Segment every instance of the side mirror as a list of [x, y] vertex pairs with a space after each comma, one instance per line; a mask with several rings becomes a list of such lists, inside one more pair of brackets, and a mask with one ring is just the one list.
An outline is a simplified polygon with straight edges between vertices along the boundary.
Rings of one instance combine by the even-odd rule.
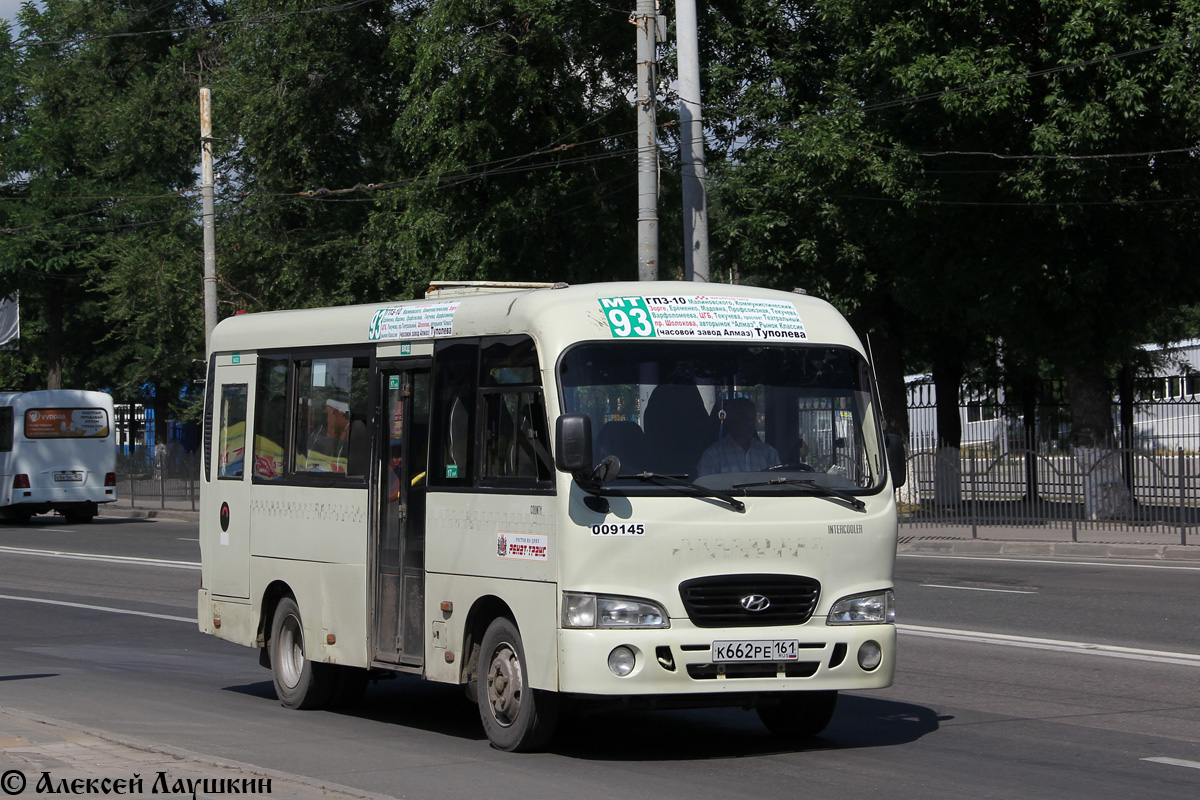
[[581, 414], [563, 414], [556, 419], [555, 454], [555, 466], [560, 470], [574, 475], [590, 473], [593, 467], [591, 421], [589, 416]]
[[906, 482], [906, 469], [907, 465], [904, 439], [896, 434], [885, 434], [884, 440], [889, 469], [892, 475], [893, 488], [901, 488]]

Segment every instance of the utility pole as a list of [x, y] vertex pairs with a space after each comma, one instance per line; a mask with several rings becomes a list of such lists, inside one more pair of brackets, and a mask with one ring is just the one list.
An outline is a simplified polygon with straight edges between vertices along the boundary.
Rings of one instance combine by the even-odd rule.
[[210, 88], [202, 87], [200, 91], [201, 138], [202, 144], [202, 182], [201, 186], [202, 204], [204, 267], [203, 286], [206, 358], [211, 349], [211, 337], [218, 320], [215, 237], [214, 180], [212, 151], [211, 98]]
[[695, 0], [676, 0], [676, 29], [679, 81], [679, 109], [681, 128], [682, 188], [686, 280], [708, 281], [710, 276], [707, 210], [706, 204], [705, 159], [701, 103], [697, 13]]
[[656, 72], [656, 55], [658, 36], [658, 17], [655, 0], [637, 0], [636, 9], [630, 21], [637, 26], [637, 92], [638, 192], [639, 200], [638, 223], [638, 277], [640, 281], [657, 280], [659, 258], [657, 204], [658, 194], [658, 167], [656, 133], [655, 100], [657, 79]]

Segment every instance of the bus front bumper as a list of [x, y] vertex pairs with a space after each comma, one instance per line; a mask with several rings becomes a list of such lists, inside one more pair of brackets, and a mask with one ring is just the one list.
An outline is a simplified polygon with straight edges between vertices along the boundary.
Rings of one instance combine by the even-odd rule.
[[[896, 630], [894, 624], [826, 625], [823, 617], [812, 619], [803, 626], [711, 629], [694, 627], [688, 620], [672, 620], [672, 628], [631, 630], [559, 629], [559, 691], [571, 694], [611, 696], [740, 694], [788, 691], [852, 690], [886, 688], [893, 683], [895, 668]], [[778, 661], [751, 660], [762, 648], [780, 642], [785, 651], [795, 642], [796, 657]], [[747, 660], [720, 660], [718, 650], [728, 656], [741, 653]], [[631, 652], [633, 666], [627, 675], [618, 675], [609, 662], [615, 663], [619, 672], [629, 667]], [[879, 662], [871, 667], [876, 652]], [[747, 643], [742, 648], [729, 643]], [[628, 651], [614, 654], [621, 647]]]

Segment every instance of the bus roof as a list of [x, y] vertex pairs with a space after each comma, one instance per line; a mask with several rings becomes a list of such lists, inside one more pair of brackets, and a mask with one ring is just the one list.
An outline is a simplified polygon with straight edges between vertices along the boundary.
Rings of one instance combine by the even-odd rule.
[[113, 408], [113, 398], [108, 394], [100, 391], [73, 389], [59, 389], [57, 390], [38, 390], [23, 392], [0, 392], [0, 406], [10, 406], [21, 409], [30, 408], [47, 408], [71, 406]]
[[860, 342], [844, 318], [826, 301], [803, 294], [745, 286], [686, 282], [617, 282], [580, 285], [544, 284], [523, 288], [472, 283], [467, 291], [433, 291], [424, 299], [349, 306], [242, 314], [222, 320], [211, 337], [213, 353], [428, 340], [447, 337], [529, 334], [546, 350], [557, 351], [575, 342], [632, 338], [645, 338], [719, 341], [806, 342], [847, 345], [864, 352]]

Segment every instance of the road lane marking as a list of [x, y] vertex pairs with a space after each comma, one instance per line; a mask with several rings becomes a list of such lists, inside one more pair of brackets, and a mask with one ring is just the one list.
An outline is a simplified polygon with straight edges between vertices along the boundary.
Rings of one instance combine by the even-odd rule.
[[1190, 566], [1182, 564], [1150, 564], [1114, 562], [1108, 559], [1100, 559], [1088, 561], [1070, 560], [1065, 556], [1060, 559], [1050, 559], [1003, 557], [987, 555], [948, 555], [899, 552], [897, 558], [908, 558], [942, 560], [958, 560], [1029, 564], [1043, 564], [1059, 566], [1077, 566], [1167, 570], [1200, 572], [1200, 566]]
[[198, 570], [202, 566], [196, 562], [189, 562], [126, 556], [116, 556], [80, 553], [0, 546], [0, 552], [16, 554], [65, 559], [130, 564], [148, 566], [156, 566], [168, 568]]
[[930, 588], [971, 590], [974, 591], [1004, 593], [1027, 594], [1037, 594], [1037, 591], [1025, 590], [1015, 590], [977, 587], [934, 584], [920, 584], [921, 587]]
[[1200, 654], [1173, 652], [1041, 638], [902, 624], [896, 624], [899, 633], [921, 637], [1067, 653], [1099, 656], [1148, 662], [1200, 667]]
[[1150, 762], [1190, 768], [1196, 769], [1200, 769], [1200, 762], [1191, 761], [1166, 757], [1147, 757], [1139, 760]]
[[171, 621], [176, 621], [197, 624], [197, 619], [117, 608], [39, 598], [4, 595], [0, 595], [0, 600], [6, 600], [28, 602], [106, 612], [120, 614], [146, 617]]

